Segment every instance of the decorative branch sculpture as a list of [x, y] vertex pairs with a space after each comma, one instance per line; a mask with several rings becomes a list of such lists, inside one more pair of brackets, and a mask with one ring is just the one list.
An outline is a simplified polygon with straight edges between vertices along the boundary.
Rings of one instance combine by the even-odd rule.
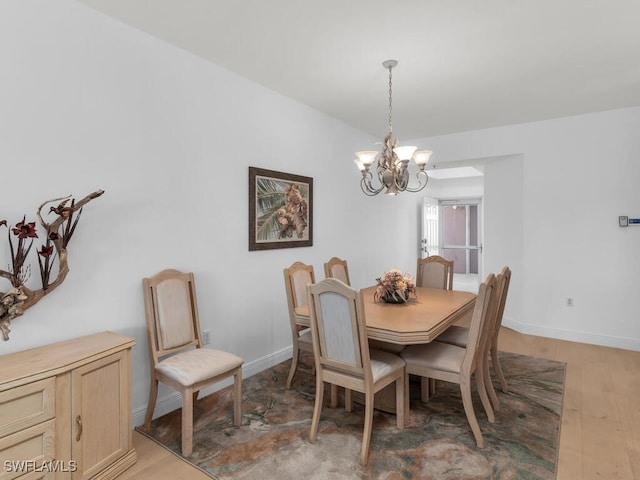
[[[69, 271], [68, 262], [67, 246], [75, 230], [84, 206], [89, 202], [103, 194], [104, 190], [99, 190], [88, 195], [78, 202], [69, 196], [46, 201], [40, 205], [37, 211], [37, 217], [46, 234], [46, 242], [37, 253], [42, 289], [32, 290], [25, 285], [31, 274], [31, 265], [25, 262], [33, 244], [33, 239], [38, 238], [35, 222], [26, 223], [26, 216], [12, 228], [9, 228], [8, 239], [11, 252], [11, 261], [10, 270], [0, 270], [0, 278], [4, 278], [11, 282], [12, 288], [6, 292], [0, 292], [0, 330], [5, 341], [9, 339], [10, 323], [13, 319], [23, 314], [25, 310], [36, 304], [39, 300], [63, 283]], [[47, 213], [58, 215], [52, 223], [45, 222], [42, 215], [43, 207], [60, 201], [57, 206], [51, 206]], [[58, 268], [56, 277], [52, 282], [50, 278], [57, 254]], [[12, 236], [18, 237], [15, 249]], [[1, 220], [0, 225], [8, 226], [6, 220]]]

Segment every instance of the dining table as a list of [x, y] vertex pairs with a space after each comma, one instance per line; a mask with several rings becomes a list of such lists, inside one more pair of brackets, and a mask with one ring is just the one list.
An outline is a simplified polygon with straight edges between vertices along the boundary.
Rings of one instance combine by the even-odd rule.
[[[387, 303], [375, 298], [376, 285], [361, 289], [364, 307], [368, 340], [378, 341], [375, 347], [387, 350], [385, 343], [390, 351], [399, 351], [403, 345], [422, 344], [433, 341], [450, 326], [472, 314], [477, 296], [471, 292], [420, 287], [416, 287], [416, 294], [410, 296], [406, 302], [397, 304]], [[375, 409], [395, 413], [395, 385], [390, 385], [376, 394], [374, 402]], [[353, 392], [353, 401], [360, 403], [364, 402], [363, 395], [358, 392]], [[306, 327], [310, 325], [308, 320], [299, 322]]]
[[385, 303], [381, 300], [375, 301], [376, 286], [361, 289], [364, 306], [368, 339], [402, 345], [421, 344], [433, 341], [450, 326], [472, 312], [475, 305], [476, 294], [464, 291], [450, 290], [420, 287], [416, 287], [416, 295], [411, 295], [407, 302], [398, 304]]
[[[368, 340], [374, 340], [401, 345], [406, 345], [428, 343], [434, 340], [450, 326], [472, 312], [475, 304], [476, 294], [464, 291], [449, 290], [421, 287], [416, 287], [416, 294], [410, 296], [407, 302], [398, 304], [387, 303], [375, 299], [376, 285], [361, 289], [365, 313]], [[299, 324], [306, 327], [310, 326], [308, 315], [308, 306], [299, 309]]]
[[[375, 299], [376, 285], [361, 290], [364, 305], [368, 339], [372, 342], [372, 347], [397, 352], [405, 345], [420, 344], [432, 342], [451, 325], [472, 314], [476, 299], [476, 294], [464, 291], [420, 287], [416, 287], [416, 294], [409, 297], [408, 302], [397, 304], [386, 303]], [[374, 400], [374, 408], [385, 412], [396, 413], [395, 385], [390, 385], [377, 393]], [[352, 392], [353, 401], [364, 404], [363, 395], [358, 392]]]

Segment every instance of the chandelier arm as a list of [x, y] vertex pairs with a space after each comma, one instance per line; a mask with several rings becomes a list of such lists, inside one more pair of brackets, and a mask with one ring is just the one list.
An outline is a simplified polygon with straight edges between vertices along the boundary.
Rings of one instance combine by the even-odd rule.
[[403, 165], [399, 163], [394, 166], [393, 170], [394, 178], [394, 183], [399, 192], [403, 192], [407, 189], [409, 181], [408, 176], [408, 172], [405, 177], [406, 167], [401, 166]]
[[372, 176], [370, 172], [367, 172], [367, 175], [363, 174], [360, 184], [361, 184], [361, 188], [364, 193], [369, 196], [374, 196], [380, 193], [383, 189], [385, 185], [381, 185], [378, 189], [373, 188], [372, 183], [371, 185]]
[[[429, 178], [426, 171], [422, 170], [421, 170], [416, 173], [416, 178], [418, 178], [418, 187], [414, 188], [406, 188], [406, 191], [413, 193], [419, 192], [425, 188], [428, 182]], [[424, 176], [424, 185], [420, 179], [420, 175]]]

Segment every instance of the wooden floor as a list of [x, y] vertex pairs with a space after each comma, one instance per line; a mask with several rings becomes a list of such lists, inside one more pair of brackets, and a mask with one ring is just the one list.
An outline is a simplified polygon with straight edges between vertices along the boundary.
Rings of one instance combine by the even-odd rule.
[[[503, 328], [500, 337], [500, 350], [567, 362], [566, 380], [558, 465], [557, 480], [621, 479], [626, 480], [640, 479], [640, 352], [589, 345], [525, 335]], [[140, 479], [167, 480], [196, 480], [209, 478], [160, 446], [134, 431], [134, 444], [138, 454], [138, 462], [121, 476], [119, 480]]]

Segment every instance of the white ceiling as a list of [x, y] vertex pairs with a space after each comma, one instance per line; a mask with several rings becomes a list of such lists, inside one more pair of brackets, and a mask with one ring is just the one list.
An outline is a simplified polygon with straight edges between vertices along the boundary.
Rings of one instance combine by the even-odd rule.
[[184, 49], [378, 137], [384, 137], [388, 128], [388, 73], [380, 64], [387, 59], [397, 59], [399, 64], [393, 71], [393, 130], [400, 140], [640, 105], [640, 0], [224, 0], [77, 0], [130, 25]]

